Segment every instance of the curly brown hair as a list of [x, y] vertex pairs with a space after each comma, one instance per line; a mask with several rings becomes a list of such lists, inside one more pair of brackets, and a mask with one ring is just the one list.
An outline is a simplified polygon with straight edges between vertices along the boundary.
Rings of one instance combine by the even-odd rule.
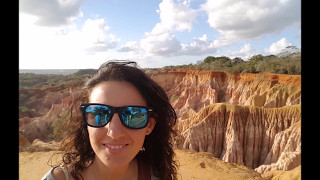
[[[177, 163], [174, 159], [175, 154], [173, 150], [173, 140], [172, 138], [176, 133], [173, 128], [177, 118], [175, 111], [171, 105], [167, 96], [164, 90], [138, 67], [135, 62], [124, 62], [110, 61], [101, 65], [96, 74], [93, 75], [85, 84], [81, 91], [75, 97], [70, 110], [70, 118], [65, 123], [64, 128], [66, 133], [64, 141], [59, 149], [64, 151], [63, 158], [63, 163], [71, 165], [71, 176], [77, 180], [83, 179], [80, 172], [89, 166], [93, 161], [95, 154], [91, 147], [88, 134], [87, 127], [83, 120], [80, 108], [80, 103], [87, 102], [92, 89], [99, 83], [112, 80], [129, 82], [137, 88], [146, 101], [148, 106], [152, 107], [154, 111], [153, 116], [157, 122], [151, 134], [145, 137], [144, 145], [145, 151], [142, 156], [147, 159], [155, 176], [159, 176], [161, 180], [177, 180]], [[140, 153], [136, 158], [141, 158]]]

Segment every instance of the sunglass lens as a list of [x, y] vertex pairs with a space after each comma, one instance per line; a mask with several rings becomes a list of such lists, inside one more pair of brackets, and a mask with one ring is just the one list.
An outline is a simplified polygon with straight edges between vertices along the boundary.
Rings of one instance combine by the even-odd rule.
[[128, 107], [124, 108], [122, 113], [121, 114], [122, 119], [124, 124], [128, 127], [130, 128], [137, 129], [143, 128], [147, 125], [148, 115], [147, 109], [140, 107]]
[[107, 124], [110, 118], [111, 112], [111, 111], [107, 106], [99, 105], [90, 105], [85, 109], [86, 115], [86, 119], [88, 124], [95, 127], [99, 127], [103, 126]]

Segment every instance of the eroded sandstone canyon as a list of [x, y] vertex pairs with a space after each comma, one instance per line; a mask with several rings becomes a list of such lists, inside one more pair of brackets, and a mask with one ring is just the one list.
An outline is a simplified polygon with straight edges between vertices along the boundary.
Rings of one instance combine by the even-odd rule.
[[179, 133], [175, 140], [175, 145], [179, 148], [213, 153], [215, 157], [219, 158], [227, 162], [240, 164], [254, 169], [260, 173], [262, 173], [272, 170], [290, 170], [301, 164], [301, 80], [299, 75], [285, 75], [265, 73], [259, 74], [244, 74], [230, 75], [224, 72], [184, 70], [171, 70], [169, 71], [163, 71], [149, 72], [154, 80], [161, 84], [168, 94], [171, 100], [173, 106], [176, 110], [179, 118], [176, 127]]
[[[211, 152], [214, 156], [227, 162], [240, 164], [254, 169], [261, 174], [273, 170], [291, 170], [301, 164], [301, 76], [265, 73], [259, 74], [229, 74], [225, 72], [195, 70], [169, 69], [159, 69], [157, 70], [148, 70], [147, 74], [164, 88], [168, 95], [172, 104], [178, 114], [178, 120], [175, 127], [178, 133], [174, 141], [177, 148], [206, 152]], [[44, 139], [53, 120], [69, 107], [72, 100], [72, 94], [77, 92], [77, 87], [70, 87], [70, 95], [65, 97], [54, 91], [49, 96], [60, 98], [60, 103], [52, 104], [50, 109], [44, 116], [36, 117], [20, 117], [19, 122], [19, 129], [21, 138], [20, 145], [30, 144], [35, 139]]]

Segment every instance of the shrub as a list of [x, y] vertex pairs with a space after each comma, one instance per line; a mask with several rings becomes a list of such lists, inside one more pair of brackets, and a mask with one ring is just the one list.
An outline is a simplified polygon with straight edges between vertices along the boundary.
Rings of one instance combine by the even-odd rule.
[[66, 120], [68, 117], [67, 111], [62, 111], [60, 115], [54, 119], [52, 123], [51, 128], [49, 131], [50, 132], [51, 130], [51, 132], [48, 136], [49, 139], [58, 141], [62, 140], [63, 137], [62, 122]]

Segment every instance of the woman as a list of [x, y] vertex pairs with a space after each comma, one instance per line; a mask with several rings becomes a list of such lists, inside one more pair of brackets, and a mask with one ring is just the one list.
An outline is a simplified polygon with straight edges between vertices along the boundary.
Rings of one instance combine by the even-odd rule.
[[174, 160], [174, 152], [172, 148], [172, 137], [175, 133], [173, 129], [177, 117], [164, 90], [136, 66], [136, 62], [124, 62], [114, 61], [102, 64], [95, 75], [87, 81], [78, 97], [73, 104], [70, 111], [71, 111], [70, 121], [65, 121], [64, 129], [67, 133], [66, 137], [61, 146], [61, 150], [65, 152], [63, 155], [63, 165], [55, 166], [44, 175], [43, 179], [85, 179], [95, 180], [104, 179], [133, 179], [137, 180], [148, 179], [156, 179], [165, 180], [176, 179], [177, 164]]

